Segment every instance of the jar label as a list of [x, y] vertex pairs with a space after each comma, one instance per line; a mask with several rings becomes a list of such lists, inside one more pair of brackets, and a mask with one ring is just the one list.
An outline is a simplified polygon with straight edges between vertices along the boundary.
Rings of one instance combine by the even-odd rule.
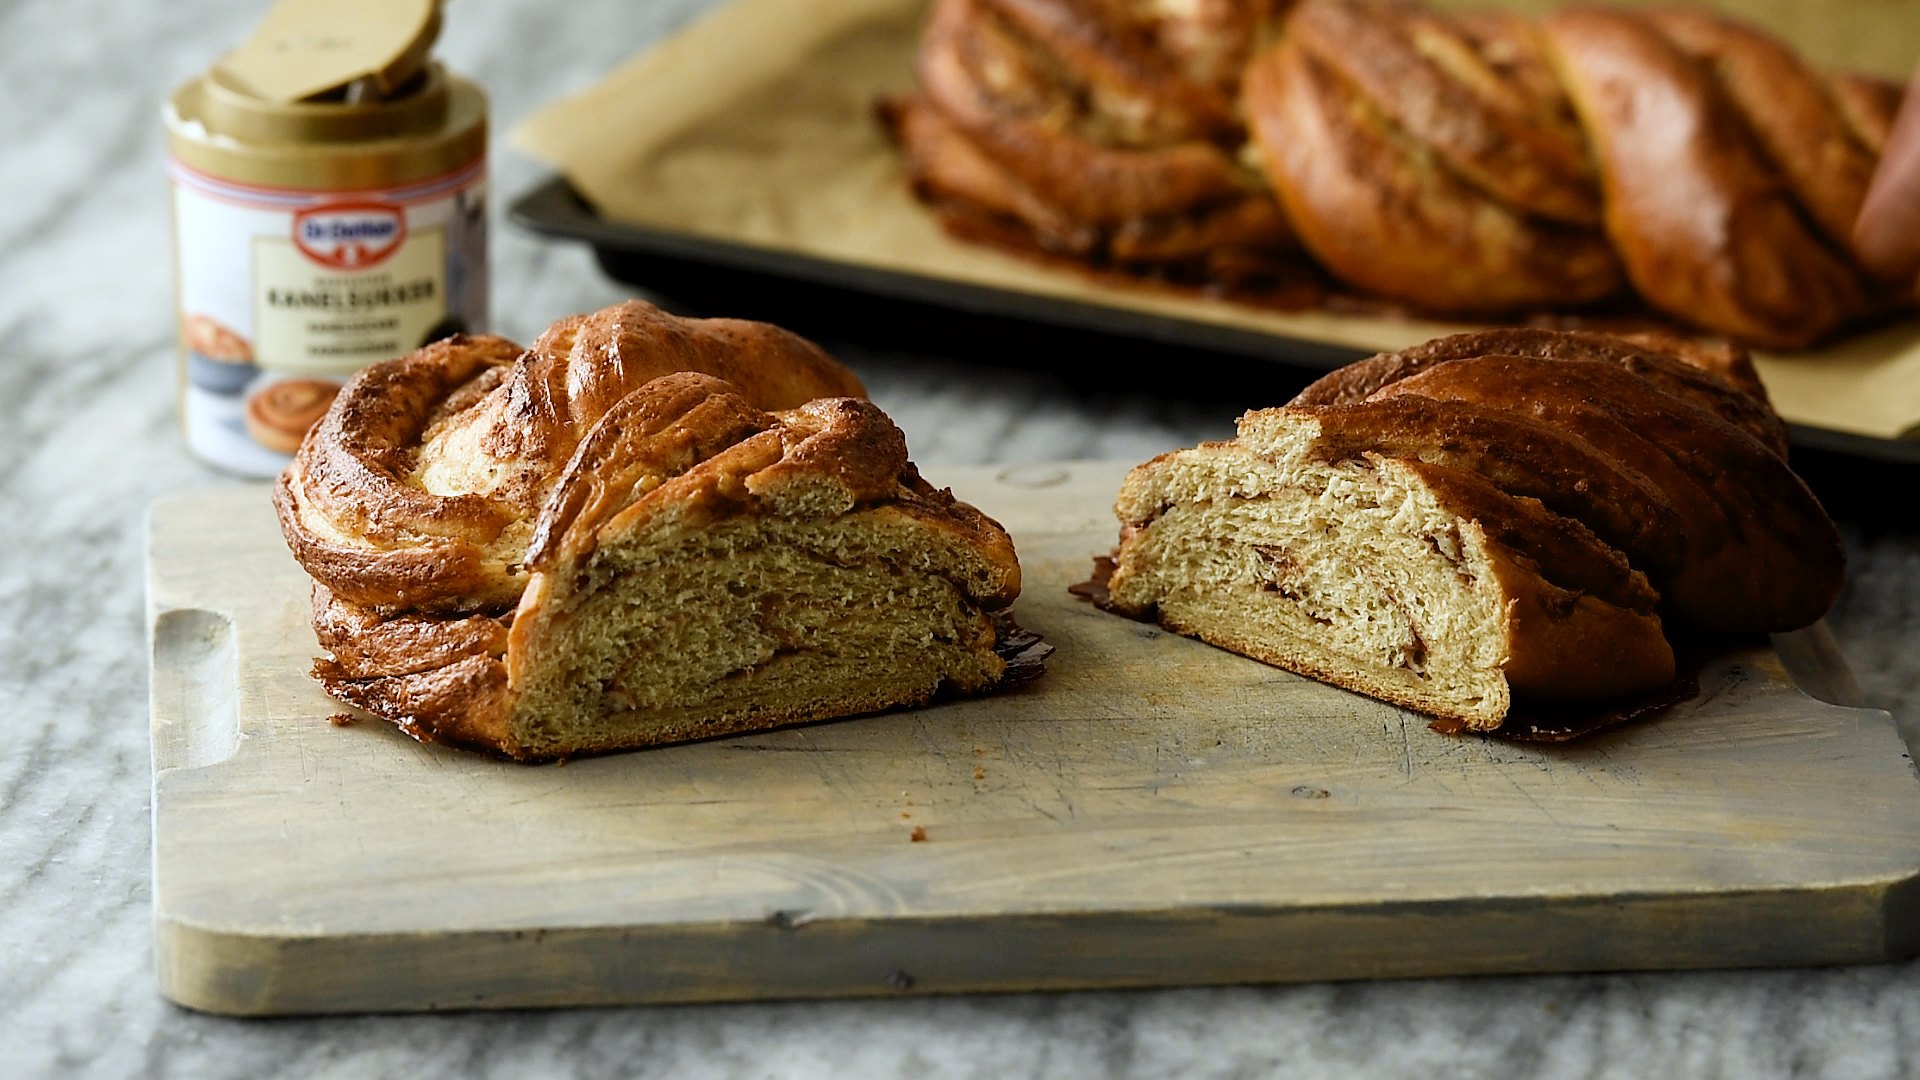
[[487, 307], [484, 161], [454, 174], [400, 189], [333, 193], [237, 185], [195, 171], [171, 161], [180, 310], [183, 416], [190, 449], [210, 463], [250, 476], [276, 475], [345, 380], [360, 368], [457, 332], [484, 331]]
[[283, 237], [255, 237], [253, 248], [256, 357], [264, 369], [310, 374], [334, 374], [406, 352], [424, 342], [446, 317], [445, 229], [437, 226], [415, 231], [367, 268], [335, 269], [316, 260], [303, 245]]

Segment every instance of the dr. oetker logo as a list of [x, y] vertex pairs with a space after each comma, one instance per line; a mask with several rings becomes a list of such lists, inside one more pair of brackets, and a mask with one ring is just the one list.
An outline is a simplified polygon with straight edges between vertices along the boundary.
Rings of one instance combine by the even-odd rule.
[[346, 270], [362, 270], [378, 265], [397, 251], [405, 239], [406, 225], [404, 211], [398, 207], [374, 203], [343, 204], [334, 203], [296, 212], [293, 223], [293, 239], [296, 246], [313, 261], [330, 268]]

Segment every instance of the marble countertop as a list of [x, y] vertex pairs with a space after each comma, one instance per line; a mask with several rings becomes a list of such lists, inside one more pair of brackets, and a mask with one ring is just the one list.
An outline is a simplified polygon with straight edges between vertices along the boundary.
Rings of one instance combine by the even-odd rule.
[[[1920, 963], [1821, 970], [1486, 979], [996, 997], [248, 1021], [193, 1014], [159, 998], [152, 966], [149, 777], [142, 586], [143, 511], [160, 494], [227, 481], [187, 457], [175, 427], [168, 224], [158, 106], [166, 90], [243, 36], [265, 5], [259, 0], [139, 4], [21, 0], [0, 12], [0, 410], [0, 810], [0, 1073], [10, 1076], [814, 1077], [1251, 1076], [1846, 1077], [1913, 1075], [1920, 1067]], [[1228, 433], [1240, 404], [1096, 390], [1038, 375], [980, 372], [930, 345], [926, 356], [840, 347], [902, 426], [923, 465], [1081, 457], [1133, 458]], [[463, 0], [451, 6], [442, 56], [489, 88], [498, 131], [695, 16], [707, 0]], [[1852, 555], [1850, 586], [1831, 620], [1870, 694], [1909, 724], [1920, 715], [1920, 524], [1852, 488], [1833, 499]], [[543, 243], [501, 222], [494, 234], [495, 329], [525, 341], [555, 317], [625, 297], [580, 247]], [[497, 148], [494, 211], [542, 176], [538, 165]], [[1894, 499], [1912, 501], [1912, 478], [1888, 473]]]

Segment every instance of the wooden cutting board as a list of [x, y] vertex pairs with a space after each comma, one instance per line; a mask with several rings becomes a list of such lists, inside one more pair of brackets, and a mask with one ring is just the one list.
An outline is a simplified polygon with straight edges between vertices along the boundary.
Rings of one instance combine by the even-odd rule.
[[1826, 705], [1796, 691], [1781, 655], [1807, 680], [1844, 681], [1816, 633], [1714, 664], [1699, 699], [1652, 721], [1561, 748], [1433, 734], [1421, 717], [1093, 609], [1064, 591], [1114, 539], [1109, 507], [1121, 466], [1067, 464], [934, 472], [1013, 531], [1026, 573], [1018, 618], [1059, 647], [1042, 680], [1001, 697], [549, 766], [518, 766], [415, 743], [383, 723], [329, 724], [340, 710], [305, 675], [317, 647], [307, 621], [307, 580], [287, 554], [260, 486], [184, 493], [158, 503], [150, 520], [155, 894], [160, 981], [167, 996], [197, 1009], [244, 1014], [425, 1009], [1874, 961], [1920, 952], [1920, 781], [1886, 713]]

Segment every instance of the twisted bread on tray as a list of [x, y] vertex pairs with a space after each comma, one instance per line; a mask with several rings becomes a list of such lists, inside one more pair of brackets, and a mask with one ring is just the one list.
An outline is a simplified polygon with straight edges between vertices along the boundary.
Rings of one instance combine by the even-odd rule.
[[314, 579], [314, 628], [331, 655], [314, 669], [329, 694], [389, 719], [417, 738], [535, 760], [612, 750], [923, 703], [942, 687], [967, 693], [993, 688], [1006, 674], [1004, 612], [1020, 589], [1012, 542], [996, 523], [919, 478], [899, 430], [865, 398], [858, 379], [809, 342], [763, 323], [681, 319], [636, 302], [556, 323], [527, 351], [497, 337], [457, 337], [367, 369], [349, 383], [280, 479], [274, 500], [289, 547]]
[[1262, 162], [1305, 247], [1337, 277], [1366, 289], [1438, 311], [1506, 311], [1582, 304], [1607, 298], [1622, 286], [1622, 271], [1602, 233], [1599, 185], [1565, 101], [1525, 20], [1490, 14], [1460, 21], [1392, 0], [1307, 0], [1288, 19], [1286, 36], [1247, 71], [1246, 102]]
[[[1281, 20], [1268, 0], [1213, 0], [1157, 24], [1121, 0], [938, 0], [920, 51], [921, 92], [891, 112], [917, 190], [961, 237], [1038, 247], [1113, 270], [1182, 264], [1196, 283], [1236, 282], [1253, 265], [1277, 282], [1297, 248], [1346, 286], [1433, 313], [1495, 316], [1619, 305], [1630, 294], [1667, 317], [1760, 346], [1799, 349], [1900, 301], [1860, 272], [1850, 233], [1899, 100], [1899, 87], [1877, 79], [1818, 72], [1777, 39], [1736, 20], [1701, 11], [1568, 8], [1537, 22], [1501, 12], [1441, 13], [1409, 0], [1302, 0]], [[1212, 42], [1199, 69], [1169, 40]], [[1269, 297], [1283, 306], [1318, 292]]]
[[1111, 608], [1279, 665], [1482, 731], [1500, 727], [1514, 701], [1602, 701], [1658, 692], [1677, 677], [1671, 634], [1752, 635], [1800, 628], [1821, 617], [1843, 581], [1843, 551], [1834, 525], [1782, 457], [1785, 432], [1764, 401], [1732, 381], [1661, 351], [1608, 335], [1515, 328], [1457, 336], [1354, 364], [1313, 384], [1286, 407], [1247, 413], [1234, 440], [1164, 455], [1131, 471], [1115, 506], [1123, 531], [1108, 588]]
[[884, 111], [905, 149], [916, 187], [940, 208], [952, 228], [989, 227], [996, 218], [1013, 224], [1044, 251], [1129, 264], [1218, 263], [1291, 244], [1288, 230], [1268, 191], [1232, 155], [1245, 136], [1233, 107], [1241, 68], [1253, 49], [1262, 5], [1240, 0], [1203, 0], [1184, 6], [1078, 0], [936, 0], [918, 60], [921, 93], [888, 103]]

